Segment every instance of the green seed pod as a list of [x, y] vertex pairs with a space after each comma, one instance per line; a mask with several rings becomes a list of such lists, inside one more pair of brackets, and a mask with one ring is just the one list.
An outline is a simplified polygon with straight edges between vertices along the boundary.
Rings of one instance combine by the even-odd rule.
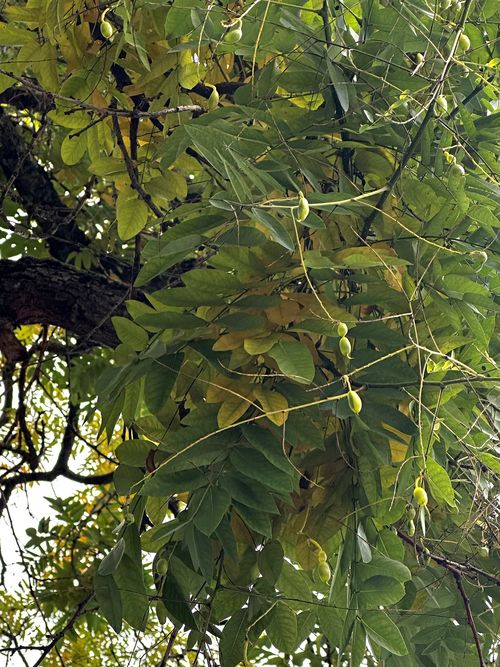
[[326, 563], [327, 559], [327, 555], [325, 551], [321, 550], [322, 551], [319, 551], [317, 555], [318, 561], [319, 564]]
[[426, 492], [422, 487], [418, 486], [414, 489], [413, 495], [418, 505], [422, 506], [426, 506], [428, 502], [428, 496]]
[[211, 85], [208, 86], [212, 88], [212, 91], [208, 99], [208, 110], [213, 111], [211, 110], [215, 110], [218, 106], [219, 102], [219, 94], [215, 86]]
[[224, 36], [224, 41], [230, 44], [234, 44], [240, 41], [243, 35], [242, 30], [242, 23], [241, 19], [237, 19], [230, 27], [228, 31]]
[[347, 397], [349, 406], [352, 412], [356, 414], [360, 414], [362, 407], [362, 401], [358, 393], [350, 390]]
[[348, 327], [345, 323], [341, 322], [338, 324], [337, 331], [337, 332], [340, 337], [344, 337], [347, 335], [348, 331]]
[[450, 175], [452, 175], [455, 177], [461, 177], [459, 178], [465, 177], [466, 172], [465, 171], [464, 167], [460, 164], [453, 164], [450, 168]]
[[414, 519], [416, 515], [416, 511], [414, 507], [410, 505], [407, 509], [406, 514], [407, 517], [410, 521]]
[[304, 196], [302, 192], [299, 192], [299, 200], [297, 208], [297, 218], [298, 222], [303, 222], [307, 217], [309, 213], [309, 205], [308, 201]]
[[419, 52], [419, 53], [416, 54], [416, 62], [419, 66], [420, 65], [424, 62], [424, 58], [423, 54]]
[[478, 555], [483, 558], [488, 558], [489, 556], [489, 550], [488, 546], [480, 546], [478, 550]]
[[156, 565], [156, 569], [157, 573], [161, 576], [163, 576], [167, 573], [168, 569], [168, 562], [165, 558], [161, 558], [157, 561]]
[[339, 343], [339, 348], [342, 355], [346, 357], [350, 357], [351, 352], [352, 348], [349, 339], [344, 336], [344, 337], [340, 338]]
[[408, 527], [407, 531], [409, 536], [412, 537], [414, 536], [416, 529], [413, 519], [412, 519], [408, 521]]
[[328, 584], [331, 578], [331, 570], [327, 562], [321, 562], [317, 568], [317, 573], [320, 579], [323, 583]]
[[101, 33], [103, 37], [107, 39], [111, 38], [114, 33], [114, 29], [111, 23], [105, 19], [101, 20], [100, 27]]
[[469, 38], [466, 34], [462, 32], [460, 35], [458, 45], [461, 51], [467, 51], [471, 48], [471, 43]]
[[435, 110], [437, 115], [442, 115], [448, 112], [448, 103], [446, 97], [443, 95], [441, 95], [436, 98], [435, 105]]
[[134, 524], [135, 522], [135, 516], [131, 513], [130, 512], [125, 515], [125, 522], [128, 524]]

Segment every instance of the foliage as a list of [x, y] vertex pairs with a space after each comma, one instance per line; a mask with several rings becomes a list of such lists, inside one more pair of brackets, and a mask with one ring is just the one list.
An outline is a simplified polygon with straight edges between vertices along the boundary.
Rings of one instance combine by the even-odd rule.
[[[4, 4], [0, 33], [5, 56], [0, 77], [3, 122], [14, 120], [33, 169], [24, 182], [21, 162], [12, 173], [4, 150], [2, 258], [55, 258], [90, 275], [103, 274], [123, 286], [123, 298], [108, 309], [117, 337], [115, 350], [96, 348], [57, 329], [37, 328], [16, 332], [31, 355], [19, 365], [4, 364], [4, 384], [18, 383], [22, 408], [12, 409], [12, 391], [0, 422], [5, 432], [5, 480], [8, 488], [63, 475], [76, 482], [105, 483], [117, 460], [113, 486], [90, 487], [67, 502], [49, 501], [58, 518], [29, 533], [27, 572], [38, 581], [33, 591], [67, 655], [84, 656], [86, 641], [106, 646], [114, 628], [116, 650], [84, 658], [118, 665], [132, 635], [167, 664], [381, 665], [404, 667], [488, 664], [498, 648], [498, 407], [495, 324], [498, 307], [498, 222], [497, 6], [493, 0], [402, 3], [397, 0], [252, 2], [229, 5], [180, 0], [109, 3], [32, 0]], [[38, 206], [26, 205], [26, 186], [37, 169], [47, 174], [66, 214], [51, 226], [43, 195]], [[54, 477], [36, 477], [30, 454], [47, 463], [68, 438], [80, 441], [81, 475], [67, 466], [77, 449], [56, 460]], [[38, 431], [43, 399], [61, 406], [60, 418], [46, 423], [53, 435], [46, 443]], [[3, 603], [7, 625], [24, 628], [19, 600]]]

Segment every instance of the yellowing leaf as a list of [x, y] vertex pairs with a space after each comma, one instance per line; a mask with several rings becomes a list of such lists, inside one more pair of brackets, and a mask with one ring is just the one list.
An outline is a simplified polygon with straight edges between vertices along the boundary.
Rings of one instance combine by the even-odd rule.
[[75, 132], [71, 131], [64, 139], [61, 145], [61, 157], [65, 164], [70, 165], [75, 165], [80, 161], [87, 149], [87, 134], [84, 132], [74, 137]]
[[408, 445], [411, 440], [411, 436], [400, 431], [394, 427], [384, 422], [382, 422], [384, 429], [394, 434], [399, 439], [389, 439], [389, 444], [391, 452], [391, 459], [393, 463], [398, 463], [403, 462], [406, 458], [406, 454], [408, 449]]
[[137, 193], [129, 188], [127, 188], [118, 194], [116, 207], [118, 226], [118, 235], [123, 240], [128, 240], [134, 237], [144, 228], [147, 222], [148, 212], [148, 208], [145, 202], [141, 199], [139, 199]]
[[230, 395], [222, 404], [219, 410], [217, 417], [218, 426], [221, 428], [234, 424], [246, 411], [252, 402], [251, 400], [232, 395]]
[[220, 336], [218, 340], [214, 344], [212, 348], [215, 351], [226, 351], [235, 349], [241, 346], [244, 339], [244, 334], [242, 333], [236, 332]]
[[408, 448], [407, 446], [398, 441], [393, 439], [389, 439], [389, 444], [391, 452], [391, 461], [394, 463], [400, 463], [405, 461]]
[[300, 310], [300, 306], [294, 301], [283, 299], [279, 306], [272, 307], [266, 310], [266, 313], [269, 320], [276, 324], [282, 325], [286, 325], [293, 321], [298, 317]]
[[254, 387], [254, 395], [266, 413], [271, 413], [275, 412], [275, 414], [267, 414], [268, 417], [272, 422], [278, 426], [282, 426], [288, 417], [288, 412], [280, 412], [276, 413], [276, 411], [280, 410], [284, 411], [288, 409], [288, 402], [286, 398], [276, 391], [271, 391], [260, 386]]

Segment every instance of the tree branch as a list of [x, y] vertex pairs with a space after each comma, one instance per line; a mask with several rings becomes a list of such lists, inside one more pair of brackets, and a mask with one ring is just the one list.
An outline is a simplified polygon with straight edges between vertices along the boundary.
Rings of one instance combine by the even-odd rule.
[[434, 115], [435, 105], [445, 80], [453, 63], [454, 56], [458, 46], [461, 31], [465, 23], [472, 0], [466, 0], [462, 12], [461, 16], [455, 28], [455, 37], [448, 58], [445, 63], [442, 71], [432, 88], [432, 93], [426, 113], [415, 135], [404, 154], [402, 156], [398, 166], [392, 175], [388, 182], [388, 188], [383, 192], [374, 208], [365, 221], [360, 236], [360, 242], [364, 242], [369, 234], [372, 225], [378, 213], [382, 210], [384, 205], [401, 176], [418, 145], [426, 127]]
[[73, 210], [62, 203], [49, 174], [33, 157], [18, 133], [15, 124], [0, 108], [0, 168], [4, 173], [7, 180], [11, 180], [20, 198], [22, 206], [29, 215], [37, 221], [45, 236], [52, 256], [62, 261], [66, 259], [69, 253], [75, 249], [75, 245], [80, 246], [88, 245], [89, 241], [85, 235], [73, 222]]
[[[471, 629], [476, 647], [480, 667], [486, 667], [486, 663], [483, 656], [480, 637], [476, 627], [470, 604], [469, 598], [465, 590], [463, 583], [462, 578], [470, 567], [466, 564], [451, 561], [444, 557], [431, 553], [417, 542], [401, 531], [397, 530], [399, 537], [405, 542], [413, 547], [417, 552], [430, 558], [450, 572], [454, 578], [459, 592], [462, 599], [468, 623]], [[475, 572], [486, 576], [495, 582], [497, 586], [500, 585], [500, 581], [494, 576], [480, 570], [473, 568]]]
[[59, 326], [76, 335], [82, 344], [87, 342], [94, 345], [115, 346], [118, 341], [110, 320], [111, 315], [126, 315], [123, 302], [127, 295], [128, 285], [120, 282], [111, 280], [97, 273], [79, 271], [71, 267], [52, 260], [43, 260], [26, 257], [17, 261], [9, 260], [0, 260], [0, 311], [4, 320], [14, 327], [24, 324], [43, 324]]

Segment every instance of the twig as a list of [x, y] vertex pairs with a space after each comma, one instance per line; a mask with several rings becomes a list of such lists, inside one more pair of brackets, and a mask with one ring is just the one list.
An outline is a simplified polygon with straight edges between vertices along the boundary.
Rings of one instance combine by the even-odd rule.
[[402, 157], [397, 168], [389, 180], [387, 186], [387, 190], [383, 192], [374, 208], [365, 221], [360, 235], [362, 241], [366, 240], [376, 216], [382, 209], [394, 187], [399, 180], [420, 141], [421, 138], [429, 122], [434, 115], [434, 111], [436, 100], [440, 93], [442, 86], [451, 67], [456, 50], [458, 46], [461, 31], [464, 25], [472, 0], [466, 0], [462, 13], [455, 30], [455, 38], [448, 58], [440, 75], [434, 85], [433, 90], [427, 111], [422, 122], [408, 148]]
[[48, 93], [26, 77], [16, 75], [4, 69], [0, 69], [0, 73], [5, 75], [23, 84], [29, 90], [54, 100], [65, 102], [74, 106], [74, 111], [85, 110], [93, 113], [101, 117], [125, 117], [138, 119], [142, 118], [146, 119], [159, 118], [165, 115], [176, 113], [188, 112], [195, 113], [202, 113], [206, 110], [199, 105], [194, 104], [186, 105], [178, 105], [174, 107], [163, 108], [157, 111], [152, 112], [148, 111], [141, 111], [137, 109], [118, 109], [110, 107], [98, 107], [73, 98], [60, 95], [52, 92]]
[[137, 170], [128, 152], [124, 142], [117, 115], [112, 118], [113, 129], [116, 137], [117, 143], [124, 159], [129, 176], [132, 188], [137, 191], [139, 195], [156, 217], [160, 218], [164, 217], [161, 211], [154, 203], [151, 197], [143, 188], [139, 181]]
[[69, 620], [63, 628], [53, 635], [52, 639], [47, 646], [42, 649], [42, 654], [34, 664], [33, 667], [39, 667], [53, 648], [57, 643], [74, 625], [77, 620], [84, 612], [86, 606], [93, 596], [93, 592], [85, 597], [78, 605], [75, 611]]
[[397, 530], [399, 537], [405, 542], [413, 547], [418, 553], [423, 554], [430, 558], [450, 572], [453, 576], [462, 599], [468, 623], [471, 629], [476, 647], [480, 667], [487, 667], [482, 653], [480, 638], [475, 623], [470, 605], [470, 601], [463, 585], [462, 576], [468, 569], [472, 569], [478, 573], [480, 573], [495, 581], [496, 585], [500, 586], [500, 581], [494, 576], [462, 563], [451, 561], [444, 557], [432, 553], [425, 549], [417, 542], [401, 531]]
[[480, 667], [486, 667], [481, 647], [480, 638], [475, 623], [470, 605], [470, 602], [462, 582], [462, 578], [459, 572], [452, 571], [458, 589], [463, 601], [468, 623], [471, 629], [474, 639], [478, 656]]

